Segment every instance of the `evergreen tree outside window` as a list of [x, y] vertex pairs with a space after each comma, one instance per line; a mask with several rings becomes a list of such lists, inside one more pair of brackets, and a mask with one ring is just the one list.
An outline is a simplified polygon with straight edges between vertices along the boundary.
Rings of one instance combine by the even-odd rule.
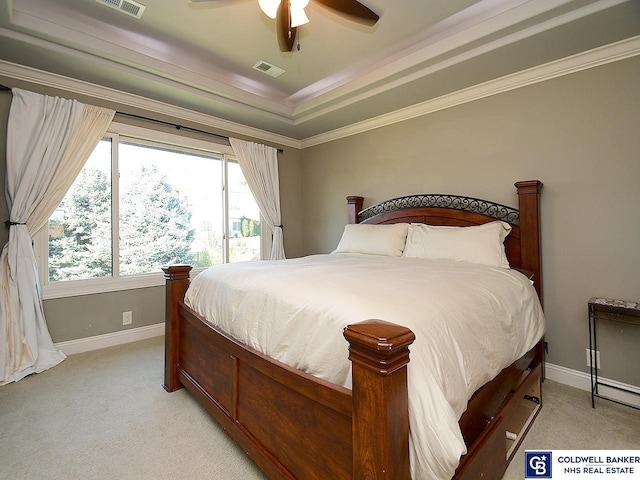
[[69, 191], [49, 220], [49, 281], [54, 282], [72, 279], [78, 280], [112, 276], [111, 181], [111, 169], [112, 146], [110, 138], [99, 142]]
[[49, 220], [47, 283], [108, 278], [122, 278], [159, 273], [164, 264], [186, 263], [198, 268], [229, 262], [260, 259], [260, 214], [237, 163], [221, 155], [205, 153], [143, 141], [120, 139], [116, 136], [100, 142], [58, 208]]
[[159, 271], [163, 265], [181, 263], [204, 267], [222, 263], [223, 232], [222, 227], [222, 159], [202, 156], [122, 142], [119, 149], [120, 169], [119, 194], [120, 202], [119, 229], [120, 233], [119, 250], [120, 265], [119, 270], [121, 275], [136, 275]]

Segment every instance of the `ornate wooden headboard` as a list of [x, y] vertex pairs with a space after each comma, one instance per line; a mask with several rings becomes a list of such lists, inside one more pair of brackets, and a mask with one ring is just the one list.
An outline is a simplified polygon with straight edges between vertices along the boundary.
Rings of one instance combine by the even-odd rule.
[[388, 223], [424, 223], [434, 225], [465, 226], [478, 225], [497, 220], [508, 222], [513, 229], [505, 241], [505, 250], [511, 266], [533, 273], [534, 286], [542, 302], [542, 270], [540, 244], [540, 224], [539, 203], [540, 191], [543, 184], [537, 180], [515, 182], [517, 189], [519, 208], [517, 209], [490, 201], [464, 196], [440, 194], [423, 194], [400, 197], [384, 201], [363, 210], [363, 196], [347, 196], [349, 219], [349, 223], [383, 224]]

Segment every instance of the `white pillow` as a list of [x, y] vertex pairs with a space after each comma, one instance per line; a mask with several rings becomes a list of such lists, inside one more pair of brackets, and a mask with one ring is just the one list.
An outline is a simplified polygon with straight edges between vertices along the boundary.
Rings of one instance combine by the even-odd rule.
[[423, 224], [410, 224], [403, 256], [416, 258], [445, 259], [455, 260], [506, 268], [510, 268], [504, 246], [504, 240], [511, 230], [511, 226], [506, 222], [496, 221], [476, 226], [460, 227], [434, 226]]
[[383, 224], [379, 225], [359, 224], [350, 224], [346, 225], [340, 241], [336, 249], [333, 253], [356, 253], [395, 256], [401, 256], [404, 249], [409, 225], [406, 223], [399, 223], [397, 224]]

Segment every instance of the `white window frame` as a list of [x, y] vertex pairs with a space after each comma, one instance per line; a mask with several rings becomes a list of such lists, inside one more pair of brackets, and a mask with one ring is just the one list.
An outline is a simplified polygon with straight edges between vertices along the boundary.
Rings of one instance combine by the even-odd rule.
[[[162, 272], [120, 277], [118, 261], [119, 257], [117, 237], [119, 230], [119, 223], [118, 201], [113, 203], [112, 222], [113, 268], [111, 277], [56, 282], [50, 283], [48, 277], [48, 223], [34, 235], [34, 250], [38, 266], [43, 300], [150, 287], [163, 285], [165, 281]], [[113, 122], [105, 136], [121, 142], [131, 141], [141, 145], [165, 146], [171, 149], [177, 149], [186, 153], [207, 154], [218, 156], [222, 159], [223, 177], [222, 193], [224, 210], [223, 215], [224, 248], [223, 255], [224, 263], [229, 258], [228, 233], [229, 214], [228, 210], [227, 173], [227, 161], [237, 161], [230, 146], [174, 134], [156, 131], [146, 128]], [[119, 199], [118, 182], [113, 180], [118, 176], [118, 153], [117, 149], [112, 154], [112, 198]], [[269, 244], [265, 240], [264, 229], [261, 229], [261, 259], [268, 255]], [[193, 269], [193, 276], [203, 269]]]

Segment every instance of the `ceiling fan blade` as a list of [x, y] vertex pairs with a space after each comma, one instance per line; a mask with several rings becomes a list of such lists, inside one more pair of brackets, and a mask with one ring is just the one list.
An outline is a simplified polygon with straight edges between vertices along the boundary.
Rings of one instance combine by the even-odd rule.
[[356, 0], [315, 0], [316, 2], [345, 15], [349, 16], [351, 20], [370, 26], [374, 25], [381, 18], [377, 14]]
[[291, 22], [289, 4], [289, 0], [282, 0], [278, 8], [276, 19], [277, 36], [280, 49], [283, 52], [288, 52], [292, 51], [297, 31], [297, 27], [291, 27]]

